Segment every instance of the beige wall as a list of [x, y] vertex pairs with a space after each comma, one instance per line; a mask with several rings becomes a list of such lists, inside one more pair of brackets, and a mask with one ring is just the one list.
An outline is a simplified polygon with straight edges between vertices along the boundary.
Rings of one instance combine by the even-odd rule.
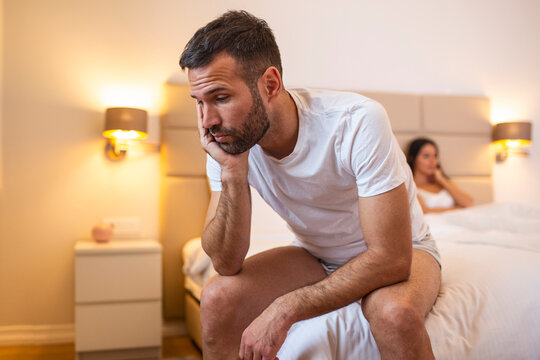
[[[2, 125], [3, 185], [0, 195], [0, 325], [68, 324], [73, 322], [73, 248], [75, 240], [86, 237], [91, 226], [103, 216], [139, 216], [142, 221], [142, 232], [149, 236], [158, 236], [159, 156], [155, 153], [135, 154], [122, 163], [110, 163], [102, 154], [103, 141], [100, 136], [104, 107], [112, 105], [135, 105], [147, 107], [154, 116], [158, 113], [159, 89], [168, 78], [183, 78], [176, 70], [179, 53], [194, 30], [226, 9], [243, 7], [266, 19], [274, 29], [282, 50], [286, 85], [360, 89], [379, 91], [486, 95], [492, 99], [494, 120], [531, 119], [534, 123], [535, 144], [529, 158], [510, 161], [495, 168], [495, 198], [500, 201], [514, 200], [540, 203], [540, 155], [540, 67], [540, 46], [536, 35], [540, 32], [540, 3], [535, 0], [495, 0], [436, 2], [430, 0], [404, 1], [287, 1], [258, 2], [239, 0], [193, 2], [184, 0], [47, 0], [5, 0], [3, 12], [3, 103], [0, 119]], [[114, 98], [115, 93], [128, 96]]]
[[[160, 168], [158, 152], [130, 154], [128, 159], [120, 163], [109, 162], [103, 155], [104, 142], [100, 135], [105, 107], [115, 105], [143, 106], [149, 109], [155, 122], [159, 90], [173, 67], [177, 49], [172, 49], [162, 59], [163, 49], [157, 40], [165, 34], [149, 31], [150, 1], [145, 12], [131, 14], [123, 9], [130, 1], [115, 2], [116, 8], [108, 6], [109, 1], [9, 1], [4, 2], [4, 87], [3, 126], [4, 184], [0, 201], [1, 266], [0, 279], [0, 325], [68, 324], [73, 322], [73, 246], [76, 240], [89, 237], [90, 228], [103, 217], [120, 216], [141, 217], [141, 234], [152, 237], [158, 236]], [[127, 93], [129, 98], [121, 98]]]

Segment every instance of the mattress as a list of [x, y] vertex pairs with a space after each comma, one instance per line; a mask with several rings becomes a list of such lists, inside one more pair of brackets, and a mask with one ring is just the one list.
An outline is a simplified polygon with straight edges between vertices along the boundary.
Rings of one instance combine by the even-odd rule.
[[[430, 214], [425, 217], [442, 255], [442, 283], [440, 293], [432, 310], [425, 320], [436, 359], [538, 359], [540, 355], [540, 234], [540, 206], [519, 204], [492, 204], [440, 214]], [[369, 325], [357, 302], [343, 308], [321, 316], [294, 324], [277, 356], [281, 359], [312, 359], [315, 353], [317, 359], [380, 358], [376, 344], [369, 329]], [[184, 270], [187, 275], [185, 286], [195, 297], [200, 297], [201, 285], [215, 273], [208, 258], [201, 249], [199, 239], [193, 239], [184, 248]], [[268, 226], [264, 231], [254, 230], [249, 255], [274, 247], [290, 244], [295, 237], [281, 224], [277, 227]]]
[[[212, 276], [217, 273], [211, 265], [210, 258], [205, 254], [201, 247], [200, 238], [195, 238], [188, 241], [184, 246], [182, 251], [184, 279], [184, 287], [199, 301], [203, 284]], [[256, 232], [251, 234], [251, 243], [246, 258], [257, 253], [277, 247], [291, 245], [294, 239], [294, 235], [289, 231], [275, 232], [267, 233], [258, 233]]]

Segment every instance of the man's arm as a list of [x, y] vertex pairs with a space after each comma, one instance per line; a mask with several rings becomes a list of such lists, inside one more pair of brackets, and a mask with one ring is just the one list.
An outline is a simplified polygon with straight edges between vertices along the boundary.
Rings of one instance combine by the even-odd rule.
[[319, 315], [340, 308], [358, 300], [373, 290], [408, 279], [412, 258], [412, 238], [408, 199], [407, 191], [403, 183], [397, 188], [376, 196], [359, 199], [359, 214], [361, 226], [368, 249], [363, 253], [354, 258], [325, 279], [311, 286], [304, 287], [277, 300], [288, 306], [292, 306], [291, 315], [295, 315], [294, 322]]
[[[350, 261], [323, 280], [312, 285], [301, 288], [277, 298], [260, 316], [253, 321], [243, 334], [240, 352], [241, 356], [247, 353], [264, 353], [263, 359], [272, 358], [273, 349], [277, 354], [291, 325], [298, 321], [315, 317], [340, 308], [358, 300], [373, 290], [408, 279], [412, 258], [412, 237], [407, 190], [403, 183], [397, 188], [376, 196], [359, 199], [359, 214], [361, 226], [368, 249]], [[272, 346], [272, 352], [267, 351]]]
[[251, 206], [250, 191], [246, 177], [245, 181], [240, 180], [236, 181], [222, 181], [222, 192], [212, 192], [207, 214], [206, 220], [201, 239], [203, 249], [210, 257], [214, 267], [217, 272], [222, 275], [233, 275], [240, 271], [244, 259], [248, 251], [250, 238]]
[[204, 128], [202, 124], [202, 110], [198, 106], [198, 126], [202, 148], [221, 165], [221, 174], [222, 192], [212, 192], [205, 223], [201, 238], [202, 246], [211, 259], [215, 270], [221, 275], [234, 275], [240, 271], [249, 247], [251, 218], [251, 196], [247, 178], [249, 151], [235, 155], [228, 154], [218, 146], [208, 129]]

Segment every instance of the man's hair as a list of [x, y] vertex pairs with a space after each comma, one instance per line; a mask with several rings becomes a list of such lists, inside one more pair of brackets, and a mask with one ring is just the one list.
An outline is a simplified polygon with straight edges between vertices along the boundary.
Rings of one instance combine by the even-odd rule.
[[249, 85], [258, 79], [268, 67], [275, 66], [282, 77], [282, 69], [279, 49], [276, 42], [272, 31], [265, 21], [254, 16], [245, 11], [228, 11], [197, 31], [186, 45], [179, 62], [182, 69], [188, 68], [192, 69], [206, 66], [219, 54], [223, 52], [234, 58], [240, 66], [241, 75], [245, 82]]

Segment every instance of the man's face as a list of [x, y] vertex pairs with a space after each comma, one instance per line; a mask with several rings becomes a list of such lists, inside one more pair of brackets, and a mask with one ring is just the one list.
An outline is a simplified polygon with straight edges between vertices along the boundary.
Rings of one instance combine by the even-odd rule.
[[241, 76], [235, 60], [227, 54], [220, 54], [210, 64], [201, 68], [189, 69], [188, 76], [192, 97], [196, 99], [198, 112], [203, 128], [207, 129], [221, 148], [226, 152], [232, 154], [238, 154], [246, 151], [256, 144], [265, 134], [269, 126], [269, 119], [261, 97], [255, 83], [250, 89]]

